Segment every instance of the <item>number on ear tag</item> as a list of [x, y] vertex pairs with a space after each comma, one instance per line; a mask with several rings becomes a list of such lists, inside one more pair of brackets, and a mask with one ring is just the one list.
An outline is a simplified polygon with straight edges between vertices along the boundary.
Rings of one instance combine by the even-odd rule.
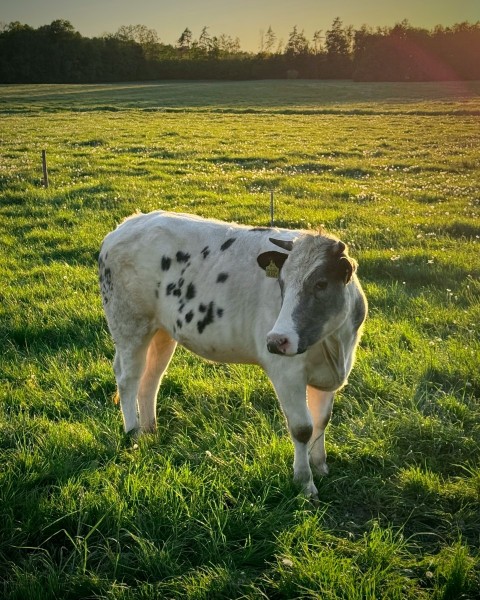
[[279, 269], [272, 259], [265, 269], [266, 275], [268, 277], [278, 279], [279, 273]]

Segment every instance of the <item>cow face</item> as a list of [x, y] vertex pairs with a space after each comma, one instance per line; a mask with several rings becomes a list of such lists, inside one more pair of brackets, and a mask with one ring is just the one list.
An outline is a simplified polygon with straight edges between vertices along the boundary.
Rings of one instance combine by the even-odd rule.
[[304, 234], [292, 243], [270, 238], [271, 242], [287, 251], [282, 253], [276, 251], [264, 253], [258, 257], [258, 264], [264, 268], [267, 263], [275, 263], [279, 269], [279, 282], [282, 294], [282, 306], [274, 327], [267, 336], [267, 347], [270, 352], [290, 356], [303, 353], [311, 346], [334, 332], [346, 319], [349, 308], [347, 285], [351, 279], [356, 268], [356, 262], [348, 256], [345, 244], [335, 238], [323, 235]]

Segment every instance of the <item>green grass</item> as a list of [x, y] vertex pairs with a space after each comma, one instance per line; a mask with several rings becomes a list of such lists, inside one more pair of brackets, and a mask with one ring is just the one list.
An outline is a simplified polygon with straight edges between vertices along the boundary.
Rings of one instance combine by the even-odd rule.
[[[480, 84], [363, 84], [295, 81], [291, 82], [134, 84], [101, 86], [0, 86], [0, 549], [0, 593], [4, 599], [100, 598], [120, 600], [165, 598], [472, 599], [480, 595], [480, 262], [478, 117]], [[260, 225], [269, 223], [269, 194], [274, 189], [277, 224], [289, 227], [324, 226], [349, 244], [370, 304], [370, 314], [349, 384], [337, 397], [327, 439], [331, 476], [318, 482], [321, 505], [312, 508], [291, 481], [293, 449], [266, 375], [254, 367], [209, 364], [179, 349], [165, 379], [158, 402], [159, 432], [141, 439], [136, 449], [122, 434], [120, 409], [114, 405], [113, 348], [103, 317], [97, 284], [96, 259], [102, 237], [132, 211], [162, 208]], [[41, 149], [47, 148], [51, 188], [41, 187]]]

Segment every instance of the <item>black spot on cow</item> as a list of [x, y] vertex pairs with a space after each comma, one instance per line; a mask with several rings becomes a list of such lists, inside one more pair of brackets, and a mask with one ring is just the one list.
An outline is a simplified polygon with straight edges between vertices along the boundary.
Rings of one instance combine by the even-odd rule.
[[221, 251], [224, 251], [228, 249], [236, 240], [236, 238], [230, 238], [224, 242], [220, 247]]
[[186, 300], [192, 300], [195, 296], [196, 295], [196, 291], [195, 287], [193, 283], [189, 283], [187, 287], [186, 293], [185, 298], [186, 296]]
[[102, 297], [104, 304], [108, 304], [109, 299], [111, 294], [113, 290], [113, 285], [112, 276], [110, 268], [106, 267], [103, 258], [100, 256], [98, 260], [99, 268], [99, 279]]
[[217, 283], [221, 283], [225, 282], [228, 278], [228, 273], [222, 272], [217, 277]]
[[255, 227], [248, 230], [251, 232], [265, 232], [272, 231], [272, 228], [268, 227]]
[[197, 322], [197, 327], [198, 331], [200, 334], [204, 331], [206, 327], [214, 322], [214, 301], [210, 302], [206, 311], [205, 317], [200, 321]]
[[113, 284], [111, 272], [110, 267], [109, 269], [108, 267], [104, 269], [103, 276], [103, 282], [104, 288], [107, 293], [111, 293], [113, 289]]
[[170, 269], [171, 263], [171, 258], [164, 256], [163, 256], [161, 260], [161, 267], [163, 271], [167, 271]]
[[184, 283], [184, 279], [180, 279], [176, 284], [172, 282], [172, 283], [168, 284], [167, 288], [166, 289], [166, 295], [170, 295], [172, 294], [179, 299], [182, 295], [181, 287], [182, 287]]
[[187, 270], [191, 265], [191, 262], [188, 262], [185, 266], [181, 271], [181, 276], [183, 276]]
[[210, 253], [210, 250], [208, 246], [206, 246], [202, 249], [201, 253], [204, 259], [206, 259]]
[[181, 251], [178, 251], [176, 254], [176, 258], [177, 262], [182, 263], [187, 263], [190, 258], [190, 255]]
[[179, 312], [182, 313], [185, 307], [185, 303], [182, 301], [180, 301], [179, 306]]
[[192, 320], [194, 316], [194, 314], [192, 310], [191, 310], [185, 315], [185, 319], [187, 323], [190, 323]]
[[106, 267], [104, 271], [104, 281], [106, 285], [109, 288], [110, 292], [113, 288], [111, 273], [111, 272], [110, 268]]
[[181, 329], [183, 324], [181, 320], [179, 319], [177, 319], [176, 324], [179, 329]]
[[224, 310], [225, 309], [219, 308], [218, 307], [216, 311], [217, 317], [221, 318], [223, 316]]
[[199, 311], [203, 313], [205, 313], [207, 310], [207, 306], [205, 304], [201, 303], [199, 306]]

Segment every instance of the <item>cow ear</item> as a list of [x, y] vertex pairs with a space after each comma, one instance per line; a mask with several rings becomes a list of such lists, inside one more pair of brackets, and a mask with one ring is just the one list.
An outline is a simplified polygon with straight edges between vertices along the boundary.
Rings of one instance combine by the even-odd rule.
[[355, 260], [348, 256], [342, 255], [339, 260], [339, 271], [342, 278], [345, 284], [348, 284], [351, 279], [357, 268], [357, 264]]
[[272, 264], [280, 271], [284, 263], [288, 257], [288, 254], [282, 253], [275, 251], [268, 251], [258, 255], [257, 260], [259, 266], [264, 270]]

